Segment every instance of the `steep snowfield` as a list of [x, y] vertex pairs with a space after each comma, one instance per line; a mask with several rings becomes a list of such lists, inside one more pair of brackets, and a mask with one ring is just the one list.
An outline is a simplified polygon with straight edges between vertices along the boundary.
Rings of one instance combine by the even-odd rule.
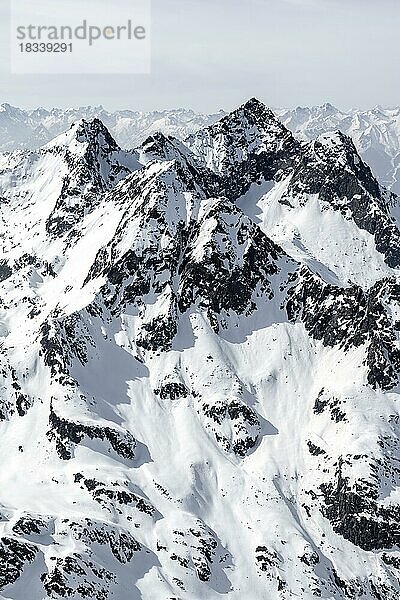
[[399, 229], [397, 200], [379, 186], [350, 139], [340, 133], [324, 134], [308, 144], [298, 142], [265, 106], [253, 99], [219, 121], [181, 141], [156, 133], [134, 152], [122, 151], [100, 120], [82, 120], [38, 151], [15, 152], [3, 158], [0, 174], [1, 255], [0, 262], [0, 599], [5, 600], [83, 599], [110, 600], [216, 599], [249, 600], [335, 599], [394, 600], [399, 597], [400, 556], [399, 403], [400, 342]]

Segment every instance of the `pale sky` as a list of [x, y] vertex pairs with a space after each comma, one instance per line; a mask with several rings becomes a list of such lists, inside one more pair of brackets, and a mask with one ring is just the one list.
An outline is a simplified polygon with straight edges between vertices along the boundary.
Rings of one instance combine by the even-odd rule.
[[[149, 110], [184, 106], [205, 112], [233, 108], [251, 96], [256, 96], [272, 107], [289, 107], [323, 103], [329, 101], [340, 108], [400, 105], [399, 48], [400, 0], [152, 0], [152, 69], [150, 75], [11, 75], [9, 66], [8, 37], [8, 0], [0, 0], [0, 28], [2, 44], [0, 56], [0, 101], [27, 108], [59, 106], [64, 107], [101, 104], [110, 110], [126, 108]], [[97, 0], [107, 4], [112, 9], [114, 0]], [[55, 6], [63, 0], [54, 0]]]

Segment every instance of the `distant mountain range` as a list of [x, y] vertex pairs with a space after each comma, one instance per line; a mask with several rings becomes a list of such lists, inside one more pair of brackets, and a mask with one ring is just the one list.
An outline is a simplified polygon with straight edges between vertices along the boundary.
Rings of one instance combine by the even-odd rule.
[[159, 131], [182, 139], [201, 128], [213, 123], [224, 115], [224, 111], [211, 115], [200, 114], [188, 109], [167, 110], [147, 112], [128, 110], [109, 112], [101, 106], [90, 106], [67, 110], [56, 108], [49, 110], [42, 108], [26, 111], [3, 103], [0, 107], [0, 151], [9, 151], [18, 148], [36, 149], [69, 128], [71, 124], [82, 118], [88, 120], [99, 118], [109, 130], [119, 145], [123, 148], [132, 148], [137, 146], [141, 143], [150, 135]]
[[[213, 124], [225, 114], [222, 110], [214, 114], [200, 114], [188, 109], [164, 110], [149, 112], [128, 110], [109, 112], [101, 106], [72, 109], [67, 110], [56, 108], [49, 110], [42, 108], [27, 111], [4, 104], [0, 106], [0, 151], [9, 151], [18, 148], [36, 149], [64, 131], [74, 122], [81, 118], [88, 120], [98, 118], [103, 122], [120, 146], [127, 149], [133, 148], [139, 145], [149, 136], [159, 131], [182, 140], [200, 129]], [[327, 103], [321, 106], [290, 109], [275, 109], [275, 113], [283, 123], [288, 128], [301, 140], [312, 140], [322, 133], [338, 130], [352, 138], [360, 155], [371, 167], [378, 180], [385, 186], [396, 193], [400, 193], [400, 108], [387, 109], [379, 107], [368, 110], [358, 110], [342, 111]]]

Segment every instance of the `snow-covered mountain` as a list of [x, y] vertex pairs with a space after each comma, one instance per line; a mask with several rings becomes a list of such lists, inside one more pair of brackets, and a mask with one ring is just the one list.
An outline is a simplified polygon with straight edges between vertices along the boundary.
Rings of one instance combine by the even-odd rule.
[[400, 589], [399, 377], [400, 373], [400, 231], [398, 200], [378, 183], [349, 138], [339, 132], [319, 135], [315, 141], [302, 143], [260, 102], [253, 99], [220, 120], [180, 141], [161, 133], [152, 135], [136, 151], [122, 151], [100, 120], [81, 120], [42, 149], [3, 155], [0, 173], [0, 231], [3, 249], [0, 264], [0, 458], [0, 599], [5, 600], [83, 599], [282, 600], [323, 598], [333, 600], [398, 600]]
[[[10, 151], [20, 148], [33, 150], [38, 148], [69, 128], [71, 124], [82, 118], [88, 120], [99, 118], [122, 148], [133, 148], [141, 144], [146, 138], [159, 132], [170, 135], [182, 140], [201, 129], [214, 123], [225, 115], [224, 111], [212, 114], [200, 114], [188, 109], [182, 109], [146, 112], [129, 110], [110, 112], [99, 106], [65, 110], [57, 108], [49, 110], [42, 108], [27, 111], [4, 104], [0, 106], [0, 151]], [[323, 133], [338, 130], [352, 138], [360, 155], [370, 166], [381, 184], [400, 195], [400, 108], [387, 109], [379, 107], [369, 110], [358, 110], [342, 111], [327, 103], [321, 106], [287, 109], [274, 109], [275, 113], [285, 126], [293, 132], [299, 140], [311, 141]]]
[[295, 109], [285, 110], [277, 110], [276, 114], [284, 124], [296, 134], [299, 139], [312, 140], [322, 133], [334, 130], [339, 130], [352, 138], [360, 155], [371, 167], [375, 175], [382, 184], [400, 195], [400, 107], [388, 109], [379, 106], [369, 110], [353, 110], [346, 112], [340, 110], [328, 103], [321, 106], [306, 108], [299, 107]]

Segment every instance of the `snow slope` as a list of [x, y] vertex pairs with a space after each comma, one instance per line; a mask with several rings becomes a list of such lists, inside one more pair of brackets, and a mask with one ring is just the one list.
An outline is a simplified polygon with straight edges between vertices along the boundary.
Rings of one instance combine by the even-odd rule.
[[335, 599], [392, 600], [399, 598], [400, 540], [399, 422], [400, 314], [398, 200], [380, 186], [348, 137], [340, 133], [323, 134], [310, 143], [300, 143], [263, 104], [254, 99], [182, 142], [162, 134], [151, 135], [135, 152], [122, 151], [100, 120], [81, 120], [42, 149], [8, 154], [1, 166], [0, 353], [0, 599], [5, 600], [83, 599], [110, 600], [218, 599], [247, 600]]

